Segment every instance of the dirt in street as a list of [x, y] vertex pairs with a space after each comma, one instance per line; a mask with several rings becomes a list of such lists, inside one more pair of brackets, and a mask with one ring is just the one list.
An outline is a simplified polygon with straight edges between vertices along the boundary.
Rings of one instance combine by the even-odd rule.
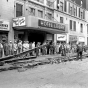
[[88, 88], [88, 60], [86, 59], [82, 60], [84, 61], [75, 61], [63, 63], [57, 64], [52, 64], [42, 65], [32, 69], [28, 69], [23, 72], [18, 72], [18, 70], [9, 71], [1, 72], [0, 75], [0, 88]]

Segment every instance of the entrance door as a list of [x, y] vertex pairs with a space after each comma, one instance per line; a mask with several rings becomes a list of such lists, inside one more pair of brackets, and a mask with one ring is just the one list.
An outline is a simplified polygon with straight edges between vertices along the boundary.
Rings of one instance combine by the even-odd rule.
[[28, 38], [29, 42], [33, 42], [38, 43], [36, 42], [41, 42], [41, 45], [43, 43], [46, 37], [45, 33], [38, 31], [33, 32], [35, 31], [31, 32], [28, 34]]

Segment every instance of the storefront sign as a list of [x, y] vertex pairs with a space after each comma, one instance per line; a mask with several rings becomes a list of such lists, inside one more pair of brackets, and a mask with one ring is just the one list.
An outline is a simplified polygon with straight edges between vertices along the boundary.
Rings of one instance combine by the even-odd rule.
[[69, 37], [69, 41], [77, 41], [77, 36], [71, 35]]
[[38, 26], [45, 27], [49, 28], [56, 29], [63, 31], [65, 31], [65, 25], [55, 23], [47, 21], [41, 20], [38, 21]]
[[66, 41], [67, 37], [66, 39], [66, 35], [58, 34], [57, 35], [57, 40], [60, 41]]
[[85, 42], [85, 38], [83, 37], [79, 37], [79, 42]]
[[9, 22], [7, 21], [0, 20], [0, 30], [9, 30]]
[[13, 27], [20, 26], [25, 26], [26, 25], [25, 18], [26, 17], [19, 17], [21, 18], [17, 18], [13, 19]]

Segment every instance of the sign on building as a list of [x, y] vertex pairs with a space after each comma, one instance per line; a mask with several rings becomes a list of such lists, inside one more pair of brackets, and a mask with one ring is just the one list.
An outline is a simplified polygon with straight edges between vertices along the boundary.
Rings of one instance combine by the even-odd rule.
[[66, 41], [67, 37], [65, 36], [67, 35], [57, 34], [57, 40], [60, 41]]
[[25, 26], [26, 24], [26, 23], [25, 19], [26, 21], [25, 17], [20, 17], [18, 18], [14, 18], [13, 21], [13, 27], [20, 26]]
[[5, 30], [9, 31], [10, 28], [8, 27], [10, 27], [9, 24], [10, 26], [9, 21], [1, 20], [0, 20], [0, 30]]
[[39, 26], [48, 28], [57, 29], [61, 31], [65, 31], [65, 25], [60, 24], [47, 21], [43, 20], [40, 20], [39, 18], [38, 25]]

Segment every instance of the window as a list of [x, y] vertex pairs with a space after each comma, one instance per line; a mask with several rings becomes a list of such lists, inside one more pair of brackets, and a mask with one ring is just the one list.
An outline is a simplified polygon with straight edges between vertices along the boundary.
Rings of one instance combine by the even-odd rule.
[[54, 5], [52, 1], [51, 0], [47, 0], [47, 4], [49, 7], [53, 7]]
[[60, 11], [63, 11], [63, 2], [60, 2]]
[[66, 13], [67, 9], [67, 1], [65, 1], [64, 4], [64, 10]]
[[73, 21], [73, 31], [76, 31], [76, 21]]
[[80, 24], [80, 32], [83, 33], [83, 24]]
[[38, 11], [38, 17], [43, 18], [43, 11], [39, 10]]
[[77, 15], [77, 6], [76, 8], [76, 17]]
[[80, 17], [80, 7], [79, 9], [79, 19]]
[[16, 17], [22, 16], [23, 14], [23, 5], [21, 4], [16, 3]]
[[72, 30], [72, 20], [70, 20], [70, 30]]
[[35, 15], [35, 9], [30, 7], [30, 15], [36, 16]]
[[74, 10], [74, 17], [76, 14], [76, 8], [74, 8], [73, 12]]
[[60, 5], [59, 0], [57, 0], [57, 8], [58, 10]]
[[60, 17], [60, 23], [63, 23], [63, 17]]
[[72, 16], [72, 7], [70, 7], [70, 13]]
[[52, 14], [51, 13], [47, 13], [47, 18], [50, 20], [52, 20]]
[[80, 17], [81, 15], [81, 19], [83, 19], [83, 12], [81, 12]]
[[85, 11], [83, 9], [83, 19], [85, 19]]
[[88, 33], [88, 23], [87, 25], [87, 35]]
[[68, 10], [69, 8], [68, 13], [70, 13], [70, 4], [69, 2], [69, 6]]
[[34, 0], [41, 3], [44, 3], [44, 0]]

